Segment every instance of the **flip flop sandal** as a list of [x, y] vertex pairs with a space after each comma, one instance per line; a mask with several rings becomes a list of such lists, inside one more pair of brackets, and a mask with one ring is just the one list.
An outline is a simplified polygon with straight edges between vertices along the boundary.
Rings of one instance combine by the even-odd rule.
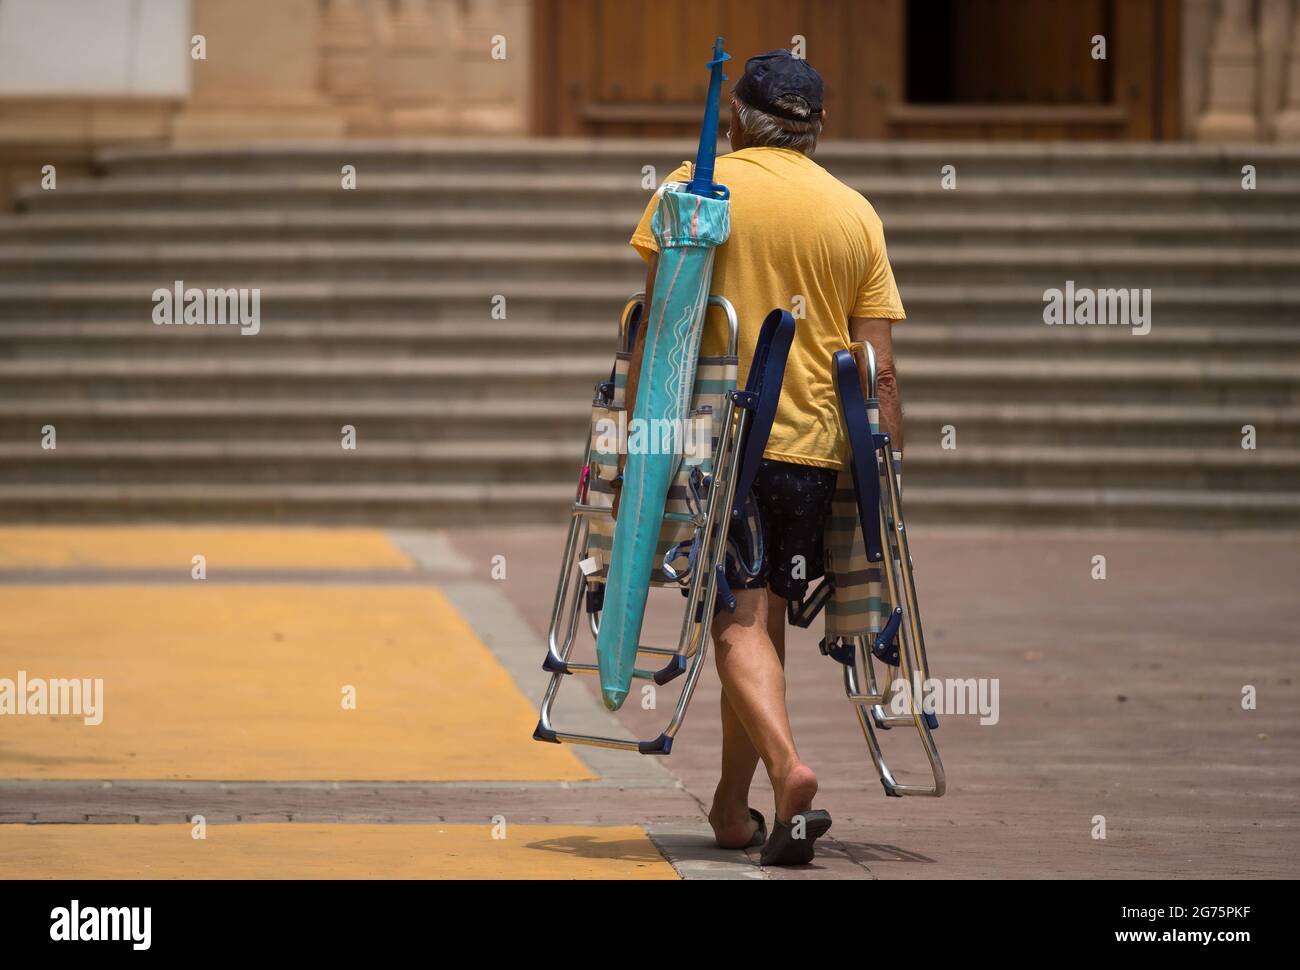
[[757, 829], [749, 842], [744, 848], [751, 848], [763, 846], [766, 841], [768, 833], [764, 815], [751, 807], [748, 809], [750, 816], [757, 824]]
[[[809, 864], [814, 857], [814, 843], [831, 828], [832, 821], [829, 813], [823, 810], [810, 810], [793, 816], [790, 825], [777, 820], [771, 835], [765, 843], [760, 859], [760, 865], [765, 867]], [[803, 838], [794, 839], [794, 823], [802, 817], [804, 824]]]

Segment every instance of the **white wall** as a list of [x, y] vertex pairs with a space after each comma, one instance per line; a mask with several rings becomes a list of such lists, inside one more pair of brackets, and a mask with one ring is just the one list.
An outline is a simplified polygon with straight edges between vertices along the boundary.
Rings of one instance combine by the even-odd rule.
[[190, 56], [191, 19], [190, 0], [0, 0], [0, 95], [187, 96], [190, 86]]

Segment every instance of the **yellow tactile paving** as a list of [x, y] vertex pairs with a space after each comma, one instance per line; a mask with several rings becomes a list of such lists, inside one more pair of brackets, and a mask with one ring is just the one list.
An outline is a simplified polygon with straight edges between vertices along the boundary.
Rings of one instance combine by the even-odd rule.
[[[594, 777], [568, 748], [531, 741], [537, 710], [443, 595], [434, 586], [260, 585], [183, 584], [0, 586], [0, 678], [103, 678], [103, 723], [88, 727], [80, 717], [0, 716], [0, 778], [59, 779], [355, 780], [576, 780]], [[356, 710], [343, 709], [344, 687], [355, 687]]]
[[496, 839], [490, 824], [424, 825], [316, 824], [295, 823], [210, 825], [203, 840], [193, 839], [190, 824], [0, 825], [0, 878], [15, 879], [331, 878], [438, 879], [676, 879], [677, 875], [640, 828], [508, 824], [503, 838]]
[[0, 569], [174, 569], [188, 577], [194, 556], [204, 555], [209, 576], [222, 569], [405, 570], [413, 567], [408, 557], [395, 547], [381, 530], [365, 529], [304, 528], [107, 526], [103, 527], [0, 527]]

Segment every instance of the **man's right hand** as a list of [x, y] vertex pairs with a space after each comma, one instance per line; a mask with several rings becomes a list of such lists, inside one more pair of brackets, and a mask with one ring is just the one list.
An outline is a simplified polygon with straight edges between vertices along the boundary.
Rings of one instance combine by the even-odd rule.
[[[645, 290], [645, 304], [632, 348], [624, 394], [624, 406], [630, 432], [631, 420], [634, 413], [642, 359], [644, 352], [646, 334], [649, 327], [649, 312], [654, 286], [658, 262], [658, 254], [652, 254], [648, 260]], [[620, 504], [622, 477], [626, 463], [626, 452], [621, 450], [618, 456], [618, 476], [613, 484], [613, 496], [612, 515], [616, 520]]]

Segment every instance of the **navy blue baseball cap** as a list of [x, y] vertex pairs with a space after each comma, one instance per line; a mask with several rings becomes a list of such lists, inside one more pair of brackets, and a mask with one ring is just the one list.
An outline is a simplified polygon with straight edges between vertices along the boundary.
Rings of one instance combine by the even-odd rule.
[[[763, 112], [792, 121], [805, 122], [816, 120], [822, 109], [824, 87], [821, 75], [802, 58], [797, 58], [786, 48], [748, 58], [743, 75], [733, 88], [733, 93], [747, 104]], [[782, 98], [795, 98], [794, 109], [777, 107], [775, 102]]]

